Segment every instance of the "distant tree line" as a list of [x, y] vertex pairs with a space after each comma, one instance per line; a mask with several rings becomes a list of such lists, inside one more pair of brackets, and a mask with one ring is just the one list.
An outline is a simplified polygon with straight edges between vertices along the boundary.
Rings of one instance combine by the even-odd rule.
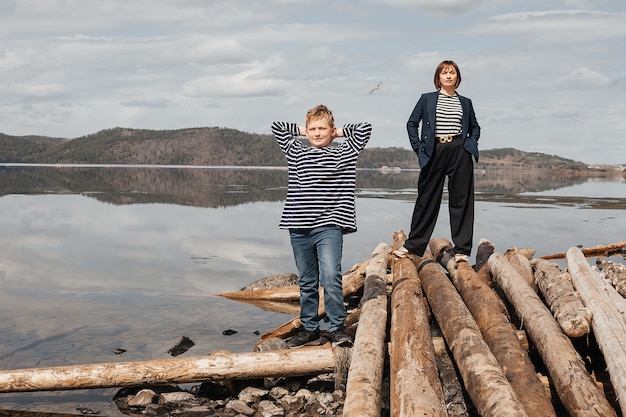
[[[286, 166], [285, 158], [271, 135], [254, 134], [222, 127], [211, 127], [163, 130], [130, 129], [117, 127], [74, 139], [70, 139], [35, 136], [12, 136], [0, 134], [0, 163], [56, 163], [190, 165], [221, 166]], [[482, 150], [478, 166], [505, 168], [529, 167], [579, 170], [588, 168], [584, 163], [546, 154], [526, 152], [511, 148]], [[410, 149], [395, 147], [383, 148], [366, 148], [359, 158], [358, 167], [363, 168], [399, 167], [406, 169], [418, 169], [416, 154]]]

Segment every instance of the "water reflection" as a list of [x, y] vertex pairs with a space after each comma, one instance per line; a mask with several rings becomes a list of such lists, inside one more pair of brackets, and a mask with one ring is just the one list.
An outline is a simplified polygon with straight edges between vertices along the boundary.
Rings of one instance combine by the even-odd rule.
[[[251, 169], [212, 167], [194, 168], [151, 168], [110, 166], [106, 168], [92, 167], [0, 166], [0, 195], [16, 194], [63, 193], [87, 195], [100, 201], [115, 204], [133, 204], [160, 203], [202, 207], [224, 207], [260, 201], [282, 201], [286, 194], [287, 171], [283, 169]], [[519, 170], [477, 170], [475, 177], [476, 198], [487, 202], [499, 195], [516, 195], [526, 193], [548, 193], [552, 195], [572, 196], [566, 193], [555, 194], [553, 191], [587, 183], [610, 183], [612, 187], [617, 183], [624, 182], [625, 173], [602, 173], [573, 171]], [[403, 198], [414, 201], [419, 171], [404, 171], [398, 174], [383, 174], [377, 170], [360, 170], [356, 180], [360, 196]], [[604, 198], [613, 196], [597, 192], [592, 197]], [[588, 192], [583, 197], [591, 197]]]

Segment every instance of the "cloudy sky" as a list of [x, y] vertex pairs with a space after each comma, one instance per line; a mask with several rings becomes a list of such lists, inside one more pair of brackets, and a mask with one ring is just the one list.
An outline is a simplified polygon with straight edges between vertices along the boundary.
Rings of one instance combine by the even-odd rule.
[[[266, 134], [273, 119], [303, 123], [306, 110], [323, 102], [333, 110], [338, 124], [366, 120], [375, 125], [370, 147], [409, 147], [405, 126], [409, 115], [421, 93], [434, 90], [432, 80], [435, 67], [441, 60], [452, 59], [460, 65], [463, 81], [458, 92], [472, 99], [482, 131], [481, 149], [512, 147], [526, 151], [553, 154], [589, 163], [626, 163], [626, 4], [621, 0], [376, 0], [351, 1], [303, 0], [3, 0], [0, 4], [0, 132], [11, 135], [40, 135], [75, 138], [113, 127], [160, 129], [218, 126]], [[380, 88], [370, 94], [370, 90], [380, 82]]]

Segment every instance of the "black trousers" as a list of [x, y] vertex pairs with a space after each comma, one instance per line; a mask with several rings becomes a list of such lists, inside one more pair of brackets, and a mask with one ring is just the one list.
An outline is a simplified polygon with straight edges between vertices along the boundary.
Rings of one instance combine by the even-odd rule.
[[454, 253], [470, 255], [472, 247], [473, 237], [474, 211], [474, 191], [473, 162], [471, 154], [463, 148], [462, 138], [458, 137], [451, 142], [442, 144], [437, 141], [434, 153], [426, 167], [421, 169], [418, 184], [418, 194], [414, 208], [411, 225], [411, 229], [405, 244], [407, 250], [419, 256], [424, 254], [436, 224], [442, 199], [443, 190], [446, 178], [448, 179], [449, 211], [451, 236], [454, 244]]

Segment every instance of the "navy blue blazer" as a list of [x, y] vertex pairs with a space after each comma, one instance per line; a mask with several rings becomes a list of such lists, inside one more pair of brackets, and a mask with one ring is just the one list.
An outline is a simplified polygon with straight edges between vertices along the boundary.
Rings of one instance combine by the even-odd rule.
[[[407, 124], [407, 129], [411, 145], [418, 157], [419, 164], [421, 168], [425, 167], [428, 163], [434, 152], [436, 139], [436, 107], [439, 91], [422, 94], [411, 114]], [[475, 114], [471, 100], [459, 94], [459, 98], [463, 113], [462, 120], [462, 134], [464, 148], [478, 161], [479, 154], [478, 147], [478, 142], [480, 135], [480, 127], [477, 122]], [[421, 132], [418, 132], [418, 128], [421, 122]]]

